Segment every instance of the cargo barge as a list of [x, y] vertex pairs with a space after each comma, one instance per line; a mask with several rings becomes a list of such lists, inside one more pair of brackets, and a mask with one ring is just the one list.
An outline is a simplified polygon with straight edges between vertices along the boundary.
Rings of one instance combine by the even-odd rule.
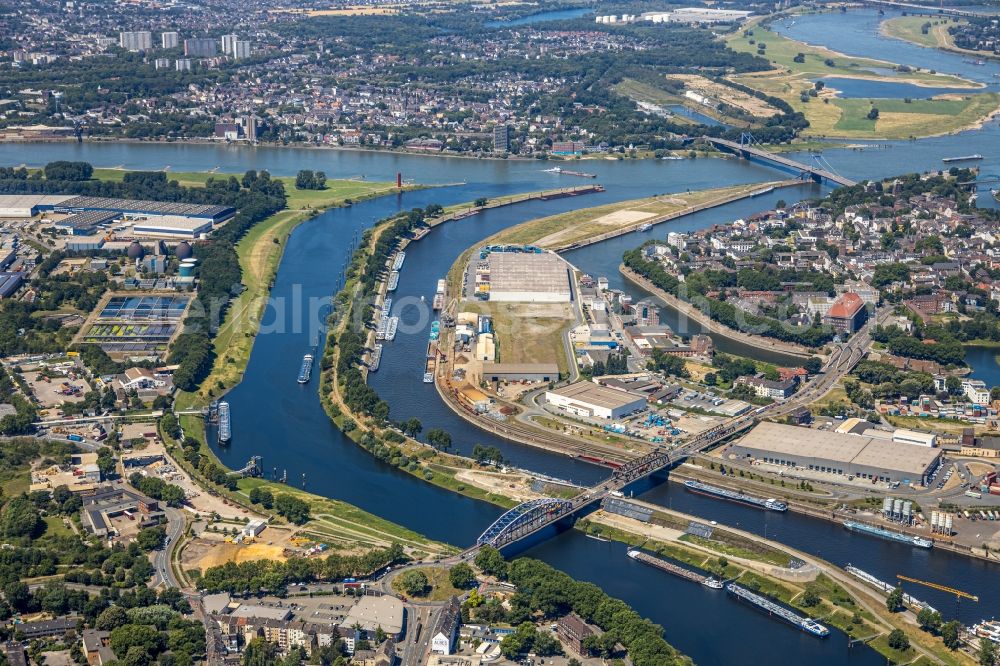
[[218, 404], [218, 412], [217, 439], [220, 444], [228, 443], [231, 439], [231, 426], [230, 407], [228, 402], [221, 400]]
[[387, 322], [386, 326], [384, 339], [387, 341], [393, 341], [396, 335], [400, 317], [394, 316], [387, 318]]
[[947, 163], [959, 162], [966, 161], [976, 161], [984, 159], [983, 155], [979, 154], [973, 154], [964, 156], [948, 157], [942, 159], [942, 162]]
[[893, 531], [882, 527], [849, 520], [842, 523], [847, 530], [880, 537], [885, 539], [926, 549], [932, 548], [934, 541], [917, 536]]
[[787, 512], [787, 504], [774, 499], [765, 499], [752, 496], [739, 492], [706, 484], [692, 480], [687, 480], [684, 485], [690, 492], [723, 499], [755, 507], [778, 512]]
[[596, 174], [584, 172], [563, 169], [557, 166], [544, 171], [551, 173], [588, 178], [597, 178]]
[[312, 371], [314, 358], [312, 354], [306, 353], [303, 358], [297, 380], [298, 384], [304, 384], [308, 383], [311, 377], [311, 373]]
[[827, 628], [814, 620], [802, 616], [768, 599], [734, 583], [729, 583], [726, 587], [727, 592], [738, 598], [746, 601], [804, 631], [818, 637], [826, 637], [830, 634]]
[[626, 553], [630, 558], [693, 582], [699, 583], [707, 587], [714, 589], [722, 589], [724, 585], [721, 581], [711, 576], [706, 576], [676, 565], [638, 550], [630, 550]]
[[374, 372], [378, 370], [383, 350], [383, 345], [377, 343], [374, 347], [368, 366], [370, 372]]
[[[895, 587], [848, 563], [845, 567], [846, 572], [865, 582], [886, 594], [892, 593]], [[905, 593], [903, 595], [903, 601], [905, 605], [918, 611], [923, 609], [927, 609], [932, 612], [937, 612], [934, 607]]]

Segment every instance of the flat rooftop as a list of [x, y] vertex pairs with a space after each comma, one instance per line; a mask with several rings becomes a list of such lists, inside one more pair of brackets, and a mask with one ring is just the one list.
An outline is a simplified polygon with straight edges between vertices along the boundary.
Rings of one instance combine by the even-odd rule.
[[551, 393], [555, 394], [581, 402], [610, 409], [617, 409], [628, 405], [638, 400], [647, 400], [644, 395], [629, 391], [610, 388], [587, 381], [582, 381], [549, 391]]
[[358, 623], [365, 631], [373, 631], [380, 627], [388, 634], [393, 635], [399, 634], [402, 630], [404, 622], [404, 603], [396, 597], [386, 595], [382, 596], [364, 596], [350, 609], [341, 626], [352, 627]]
[[554, 253], [532, 253], [492, 252], [488, 258], [490, 269], [490, 293], [515, 292], [539, 292], [570, 295], [568, 264]]
[[940, 454], [940, 450], [924, 446], [914, 445], [859, 435], [845, 434], [767, 422], [762, 422], [736, 444], [741, 447], [767, 451], [773, 454], [816, 458], [874, 468], [895, 470], [921, 476]]
[[56, 195], [34, 194], [13, 194], [9, 195], [0, 195], [0, 209], [10, 209], [31, 208], [37, 206], [53, 206], [63, 202], [74, 197], [74, 195]]

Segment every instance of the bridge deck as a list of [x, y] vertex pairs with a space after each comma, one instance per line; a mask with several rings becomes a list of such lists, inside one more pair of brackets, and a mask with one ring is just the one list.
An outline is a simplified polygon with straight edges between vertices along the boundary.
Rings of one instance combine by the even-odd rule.
[[707, 138], [710, 142], [717, 146], [739, 153], [752, 155], [759, 158], [788, 168], [806, 172], [838, 185], [847, 186], [855, 185], [856, 182], [824, 169], [819, 169], [791, 159], [748, 145], [743, 145], [729, 140], [718, 138]]

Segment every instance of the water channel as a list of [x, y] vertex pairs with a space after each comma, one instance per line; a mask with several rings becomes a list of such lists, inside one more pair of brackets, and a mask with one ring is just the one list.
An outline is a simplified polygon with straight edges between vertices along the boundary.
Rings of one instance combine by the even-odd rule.
[[[308, 490], [346, 501], [431, 537], [462, 545], [470, 543], [500, 511], [495, 507], [439, 489], [373, 459], [334, 428], [321, 409], [314, 383], [303, 387], [293, 381], [302, 354], [323, 337], [320, 330], [309, 330], [308, 299], [327, 299], [336, 288], [351, 238], [379, 217], [432, 202], [445, 204], [575, 183], [544, 172], [540, 162], [425, 157], [371, 152], [293, 148], [241, 148], [207, 145], [88, 143], [82, 144], [0, 145], [0, 164], [41, 164], [56, 159], [83, 159], [99, 166], [190, 171], [216, 167], [223, 173], [265, 168], [278, 175], [291, 175], [301, 168], [323, 169], [329, 176], [392, 180], [398, 171], [423, 183], [463, 183], [446, 188], [414, 192], [330, 211], [298, 227], [289, 239], [274, 288], [274, 298], [288, 307], [269, 311], [265, 324], [271, 332], [258, 335], [244, 382], [229, 394], [235, 422], [232, 447], [218, 452], [226, 464], [239, 467], [252, 454], [263, 455], [265, 469], [287, 470], [289, 482], [298, 485], [304, 473]], [[454, 435], [457, 450], [466, 452], [476, 443], [497, 444], [515, 465], [589, 484], [604, 475], [606, 470], [496, 439], [456, 418], [418, 376], [427, 334], [415, 303], [430, 295], [459, 252], [497, 230], [541, 215], [653, 194], [781, 178], [781, 173], [733, 160], [704, 159], [679, 161], [588, 161], [587, 166], [607, 188], [606, 193], [493, 210], [437, 229], [409, 248], [400, 286], [394, 297], [404, 324], [396, 341], [387, 344], [380, 370], [372, 376], [372, 384], [391, 405], [393, 418], [419, 417], [426, 428], [443, 427]], [[601, 543], [569, 531], [528, 552], [581, 579], [594, 581], [664, 627], [666, 639], [700, 663], [863, 665], [882, 663], [882, 658], [866, 648], [849, 648], [840, 632], [821, 642], [707, 589], [670, 577], [626, 558], [621, 545]], [[965, 623], [1000, 613], [996, 570], [992, 565], [938, 551], [929, 552], [849, 533], [838, 525], [792, 514], [768, 514], [686, 493], [671, 483], [647, 492], [644, 499], [773, 538], [841, 565], [851, 562], [888, 581], [898, 573], [941, 582], [980, 594], [981, 603], [957, 611]], [[857, 179], [941, 167], [941, 156], [981, 152], [984, 145], [1000, 145], [1000, 126], [995, 120], [979, 131], [914, 142], [885, 142], [876, 159], [867, 150], [829, 149], [823, 155], [839, 172]], [[622, 286], [617, 270], [623, 251], [672, 230], [692, 230], [746, 216], [784, 200], [821, 196], [820, 187], [805, 185], [694, 215], [641, 234], [632, 234], [566, 254], [569, 260], [591, 275], [606, 275], [615, 286]], [[894, 58], [885, 40], [876, 39], [874, 53], [863, 11], [804, 18], [788, 30], [811, 30], [791, 35], [821, 44], [823, 35], [837, 35], [836, 48], [861, 55]], [[957, 612], [953, 600], [928, 591], [911, 590], [950, 617]], [[960, 71], [971, 78], [982, 68], [962, 65], [956, 55], [941, 71]], [[998, 155], [986, 159], [987, 172], [1000, 172]], [[684, 334], [698, 332], [697, 327], [667, 320]], [[938, 58], [941, 53], [912, 47]]]

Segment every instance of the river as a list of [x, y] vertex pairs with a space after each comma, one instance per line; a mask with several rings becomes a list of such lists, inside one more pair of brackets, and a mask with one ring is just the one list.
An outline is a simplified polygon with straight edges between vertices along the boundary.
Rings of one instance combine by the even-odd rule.
[[[273, 291], [277, 300], [288, 303], [332, 295], [352, 236], [386, 214], [434, 202], [443, 204], [573, 183], [569, 179], [541, 172], [545, 164], [530, 161], [441, 158], [357, 151], [166, 144], [65, 143], [22, 146], [0, 143], [0, 164], [41, 164], [56, 159], [82, 159], [99, 166], [190, 171], [216, 167], [223, 173], [265, 168], [277, 175], [292, 175], [301, 167], [326, 171], [328, 176], [392, 180], [397, 172], [423, 183], [465, 183], [448, 188], [413, 192], [330, 211], [298, 227], [288, 241]], [[301, 326], [304, 314], [291, 309], [268, 314], [267, 325], [284, 332], [258, 335], [244, 381], [229, 394], [235, 426], [232, 446], [218, 453], [229, 466], [242, 466], [249, 455], [263, 455], [265, 469], [284, 471], [296, 486], [305, 473], [307, 490], [352, 503], [436, 539], [467, 545], [500, 513], [495, 507], [441, 490], [373, 459], [334, 428], [322, 410], [313, 383], [303, 387], [293, 381], [303, 353], [321, 337]], [[530, 448], [496, 440], [454, 416], [418, 377], [427, 331], [404, 306], [407, 300], [428, 296], [460, 251], [499, 229], [541, 215], [653, 194], [780, 178], [780, 174], [760, 166], [729, 160], [704, 159], [666, 162], [594, 160], [585, 163], [608, 191], [583, 198], [530, 203], [492, 211], [438, 228], [410, 248], [395, 300], [405, 324], [395, 342], [387, 344], [380, 370], [372, 376], [372, 384], [391, 405], [393, 418], [419, 417], [426, 428], [441, 426], [453, 433], [458, 451], [468, 451], [475, 442], [498, 444], [513, 464], [588, 483], [606, 474], [604, 470]], [[837, 632], [827, 641], [819, 641], [719, 595], [626, 559], [623, 546], [600, 543], [570, 531], [529, 551], [578, 578], [594, 581], [664, 627], [667, 639], [700, 663], [863, 665], [882, 663], [882, 659], [866, 648], [847, 649], [845, 637]], [[968, 622], [1000, 613], [995, 567], [938, 551], [928, 552], [845, 532], [840, 526], [792, 514], [769, 514], [688, 494], [669, 483], [646, 493], [645, 499], [763, 534], [776, 539], [839, 564], [850, 561], [888, 581], [901, 572], [979, 593], [981, 603], [962, 607], [960, 617]], [[889, 147], [876, 153], [830, 148], [823, 155], [839, 172], [857, 179], [941, 167], [940, 157], [978, 152], [986, 145], [1000, 145], [997, 121], [979, 131], [913, 142], [884, 142]], [[821, 188], [806, 185], [709, 211], [567, 254], [567, 259], [593, 275], [604, 275], [621, 286], [617, 268], [622, 251], [671, 230], [691, 230], [745, 216], [782, 199], [821, 196]], [[892, 58], [884, 40], [867, 41], [863, 12], [802, 18], [791, 31], [821, 20], [841, 51]], [[927, 590], [910, 590], [952, 616], [954, 601]], [[999, 172], [996, 155], [987, 155], [986, 171]], [[954, 70], [971, 77], [983, 68], [956, 66]], [[808, 41], [822, 43], [822, 29]]]

